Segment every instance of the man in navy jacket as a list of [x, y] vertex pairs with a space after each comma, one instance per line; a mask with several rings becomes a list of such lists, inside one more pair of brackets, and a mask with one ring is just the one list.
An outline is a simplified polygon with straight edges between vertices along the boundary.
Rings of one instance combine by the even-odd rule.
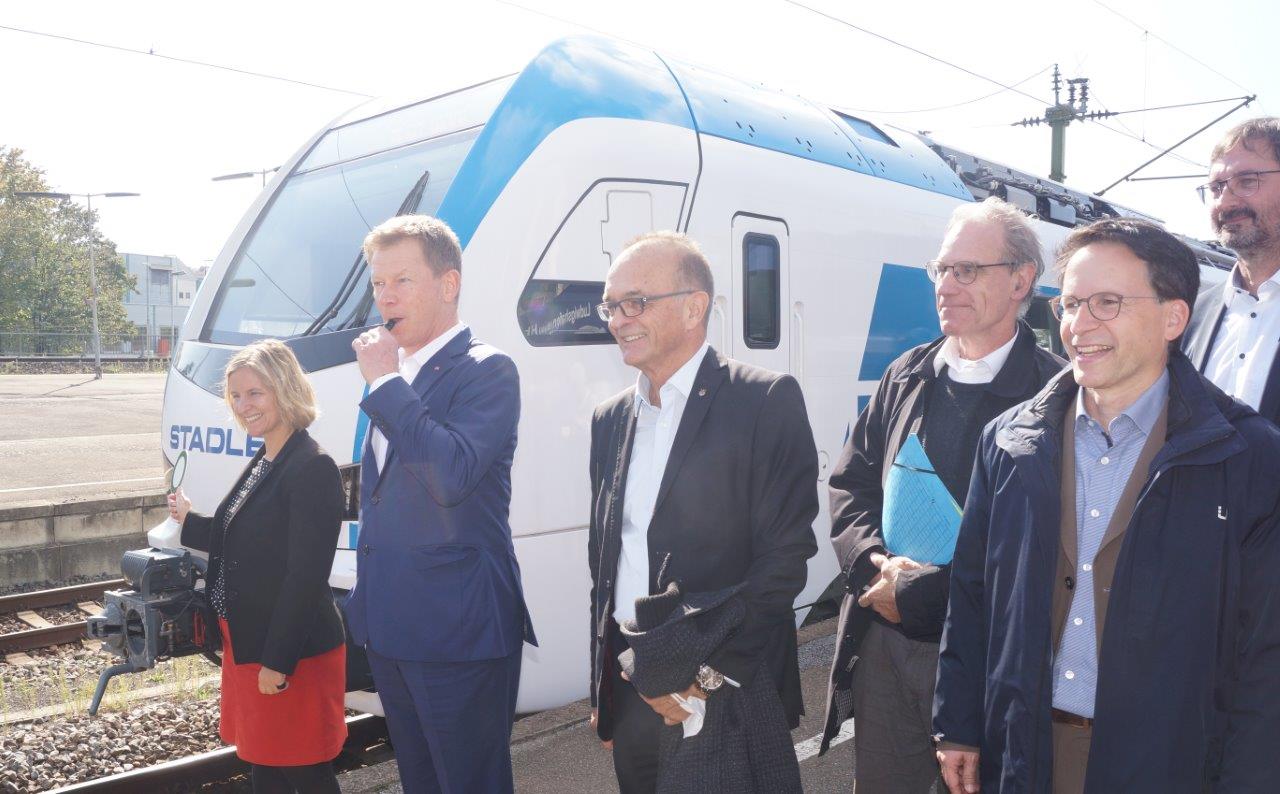
[[476, 339], [458, 319], [457, 301], [461, 286], [461, 246], [444, 222], [424, 216], [400, 216], [372, 230], [364, 242], [375, 301], [388, 326], [369, 330], [353, 342], [360, 370], [370, 389], [360, 406], [372, 423], [362, 458], [357, 583], [345, 607], [353, 639], [365, 648], [386, 714], [405, 792], [509, 792], [513, 789], [509, 742], [518, 686], [523, 642], [536, 643], [524, 600], [508, 519], [519, 407], [517, 368], [508, 356]]
[[1208, 382], [1176, 348], [1199, 286], [1196, 259], [1187, 247], [1152, 223], [1114, 219], [1073, 231], [1059, 253], [1061, 335], [1074, 363], [1034, 398], [996, 418], [983, 433], [953, 561], [949, 610], [943, 634], [934, 716], [944, 777], [952, 794], [975, 792], [1273, 792], [1280, 777], [1280, 582], [1280, 491], [1274, 473], [1280, 442], [1276, 427]]

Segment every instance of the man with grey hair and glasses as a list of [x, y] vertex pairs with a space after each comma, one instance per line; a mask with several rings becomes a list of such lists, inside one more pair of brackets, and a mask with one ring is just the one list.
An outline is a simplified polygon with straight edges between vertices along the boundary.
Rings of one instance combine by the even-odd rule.
[[1199, 370], [1220, 388], [1244, 402], [1275, 423], [1280, 420], [1280, 118], [1265, 117], [1248, 120], [1231, 129], [1213, 149], [1209, 182], [1197, 189], [1209, 210], [1211, 223], [1221, 243], [1237, 252], [1237, 261], [1226, 283], [1208, 285], [1198, 296], [1191, 326], [1184, 341], [1186, 353]]
[[1034, 331], [1022, 320], [1044, 266], [1039, 240], [1023, 212], [994, 196], [980, 203], [962, 205], [953, 212], [937, 258], [927, 263], [942, 335], [903, 354], [888, 367], [873, 398], [858, 418], [830, 481], [832, 540], [846, 583], [829, 689], [823, 751], [846, 719], [853, 716], [858, 794], [927, 792], [940, 775], [931, 738], [932, 704], [942, 628], [947, 609], [951, 557], [980, 432], [996, 416], [1037, 393], [1065, 362], [1038, 346]]

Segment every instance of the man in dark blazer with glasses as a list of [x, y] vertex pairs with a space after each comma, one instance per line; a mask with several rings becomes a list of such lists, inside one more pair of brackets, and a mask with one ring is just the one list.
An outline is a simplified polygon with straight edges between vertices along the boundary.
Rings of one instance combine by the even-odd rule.
[[1280, 422], [1280, 118], [1266, 117], [1248, 120], [1231, 129], [1213, 149], [1209, 182], [1197, 188], [1221, 244], [1234, 250], [1238, 258], [1226, 282], [1207, 285], [1198, 295], [1191, 323], [1183, 342], [1184, 351], [1200, 371], [1224, 391], [1246, 403], [1273, 422]]
[[[794, 729], [802, 712], [793, 603], [807, 581], [806, 560], [817, 552], [812, 523], [818, 511], [816, 450], [800, 387], [794, 378], [733, 361], [709, 347], [705, 334], [714, 287], [709, 263], [693, 241], [675, 232], [654, 232], [638, 238], [622, 252], [608, 274], [600, 313], [618, 342], [624, 361], [639, 371], [636, 384], [597, 407], [593, 420], [590, 471], [593, 492], [588, 551], [592, 577], [590, 631], [592, 724], [605, 746], [610, 747], [622, 792], [651, 792], [657, 783], [659, 732], [684, 720], [689, 714], [674, 698], [708, 698], [711, 709], [721, 687], [748, 686], [758, 674], [773, 680], [780, 702], [779, 719]], [[743, 584], [748, 616], [738, 631], [711, 653], [685, 691], [650, 699], [640, 695], [619, 671], [618, 655], [628, 647], [618, 625], [635, 617], [635, 599], [658, 593], [660, 585], [678, 581], [683, 593], [711, 592]], [[788, 741], [776, 763], [795, 765], [795, 755]]]

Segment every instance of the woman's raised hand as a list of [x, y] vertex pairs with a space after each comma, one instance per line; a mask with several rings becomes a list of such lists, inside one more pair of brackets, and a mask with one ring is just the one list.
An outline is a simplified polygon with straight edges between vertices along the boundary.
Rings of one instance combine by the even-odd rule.
[[187, 515], [191, 508], [191, 502], [185, 495], [182, 489], [178, 488], [175, 492], [168, 495], [168, 505], [170, 517], [179, 524], [183, 524]]

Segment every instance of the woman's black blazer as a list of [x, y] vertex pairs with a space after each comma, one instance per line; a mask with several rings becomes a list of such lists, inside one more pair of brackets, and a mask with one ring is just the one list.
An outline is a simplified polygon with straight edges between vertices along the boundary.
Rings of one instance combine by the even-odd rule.
[[190, 511], [182, 526], [182, 545], [210, 553], [208, 587], [212, 587], [221, 568], [226, 568], [226, 611], [236, 663], [258, 663], [289, 676], [299, 660], [331, 650], [345, 642], [342, 621], [328, 584], [343, 513], [343, 491], [337, 466], [304, 429], [291, 436], [272, 463], [271, 468], [233, 518], [224, 538], [221, 524], [230, 501], [266, 449], [259, 449], [211, 518]]

